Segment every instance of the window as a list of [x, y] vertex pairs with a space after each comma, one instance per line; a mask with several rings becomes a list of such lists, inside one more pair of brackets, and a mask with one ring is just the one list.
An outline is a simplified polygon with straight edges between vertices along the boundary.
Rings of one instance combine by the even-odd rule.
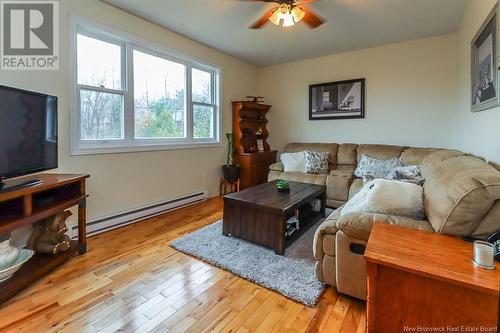
[[169, 60], [139, 51], [133, 50], [134, 68], [134, 114], [135, 138], [146, 139], [186, 138], [186, 103], [185, 99], [186, 75], [186, 66]]
[[79, 34], [77, 38], [78, 84], [78, 93], [80, 100], [80, 108], [81, 140], [110, 140], [123, 139], [123, 116], [124, 112], [123, 103], [124, 90], [121, 75], [121, 62], [123, 50], [123, 46], [107, 42]]
[[216, 68], [176, 55], [159, 47], [116, 32], [109, 32], [108, 28], [98, 27], [88, 22], [84, 25], [77, 19], [73, 24], [76, 52], [75, 59], [76, 86], [72, 150], [74, 154], [151, 150], [218, 145], [220, 141], [219, 92], [218, 86], [219, 72]]

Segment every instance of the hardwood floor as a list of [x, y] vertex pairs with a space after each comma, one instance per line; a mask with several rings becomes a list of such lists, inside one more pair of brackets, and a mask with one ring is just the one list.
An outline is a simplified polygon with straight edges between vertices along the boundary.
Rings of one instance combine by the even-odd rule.
[[171, 249], [168, 245], [169, 241], [222, 218], [222, 199], [216, 198], [204, 202], [96, 236], [88, 239], [88, 253], [74, 259], [42, 279], [10, 301], [0, 306], [0, 332], [184, 332], [222, 331], [227, 332], [365, 332], [365, 303], [339, 294], [329, 287], [316, 307], [310, 308], [234, 275]]

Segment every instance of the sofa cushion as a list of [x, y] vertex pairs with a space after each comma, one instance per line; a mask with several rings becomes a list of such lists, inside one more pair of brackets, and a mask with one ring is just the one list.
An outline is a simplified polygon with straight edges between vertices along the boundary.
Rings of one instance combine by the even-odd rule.
[[500, 229], [500, 200], [497, 200], [478, 226], [472, 233], [472, 237], [477, 237], [482, 239], [486, 239], [489, 236], [495, 231]]
[[407, 166], [410, 165], [421, 165], [426, 157], [432, 153], [439, 150], [441, 150], [437, 148], [406, 148], [402, 153], [400, 157], [402, 164]]
[[336, 160], [338, 148], [339, 145], [335, 143], [290, 143], [285, 147], [285, 152], [290, 153], [300, 152], [307, 150], [315, 152], [326, 152], [330, 153], [329, 160], [330, 164], [336, 164], [337, 162]]
[[439, 149], [425, 157], [421, 165], [422, 176], [427, 179], [430, 175], [431, 171], [435, 169], [440, 163], [449, 159], [465, 155], [466, 154], [457, 150]]
[[342, 144], [338, 147], [337, 164], [346, 165], [356, 165], [357, 163], [357, 151], [358, 145], [356, 144], [355, 144], [346, 143]]
[[342, 210], [341, 216], [354, 212], [367, 212], [385, 214], [410, 217], [416, 219], [422, 219], [426, 216], [423, 204], [423, 187], [414, 184], [382, 179], [377, 179], [368, 183], [353, 197], [348, 201]]
[[304, 172], [305, 168], [305, 153], [303, 152], [298, 152], [296, 153], [282, 153], [280, 156], [281, 161], [283, 165], [285, 173], [286, 172]]
[[433, 231], [432, 227], [427, 220], [418, 220], [406, 217], [392, 215], [368, 213], [351, 213], [340, 217], [337, 221], [337, 228], [341, 230], [346, 234], [354, 238], [355, 238], [367, 241], [374, 223], [381, 223], [401, 226], [418, 230]]
[[340, 169], [332, 170], [327, 178], [327, 183], [326, 181], [327, 189], [327, 198], [335, 200], [344, 201], [344, 202], [348, 200], [349, 190], [353, 177], [353, 165], [350, 170], [348, 169]]
[[300, 172], [284, 172], [270, 171], [268, 177], [268, 181], [279, 179], [290, 181], [300, 182], [305, 183], [320, 185], [325, 185], [326, 183], [327, 174], [322, 174], [318, 175], [314, 174], [308, 174]]
[[359, 162], [363, 154], [369, 157], [381, 160], [386, 160], [394, 158], [399, 158], [405, 147], [388, 145], [364, 144], [358, 145], [357, 154], [357, 161]]
[[276, 171], [280, 171], [280, 172], [284, 171], [284, 167], [283, 163], [279, 162], [277, 163], [271, 164], [269, 167], [270, 170]]
[[[500, 172], [487, 163], [478, 158], [470, 156], [460, 156], [445, 160], [432, 167], [427, 166], [427, 178], [424, 186], [425, 206], [429, 220], [436, 232], [458, 236], [472, 235], [483, 219], [490, 210], [496, 201], [500, 200]], [[424, 165], [428, 160], [430, 156], [424, 162]]]
[[348, 198], [350, 199], [362, 189], [364, 185], [363, 180], [360, 178], [354, 178], [349, 189], [349, 196]]

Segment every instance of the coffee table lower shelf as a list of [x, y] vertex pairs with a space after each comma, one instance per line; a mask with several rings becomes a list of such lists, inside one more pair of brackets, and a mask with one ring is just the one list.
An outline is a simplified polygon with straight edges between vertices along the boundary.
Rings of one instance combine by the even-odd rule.
[[296, 231], [288, 237], [285, 237], [285, 239], [286, 247], [291, 246], [290, 245], [307, 231], [314, 225], [324, 217], [321, 213], [317, 213], [312, 216], [305, 221], [301, 221], [300, 228], [300, 229]]

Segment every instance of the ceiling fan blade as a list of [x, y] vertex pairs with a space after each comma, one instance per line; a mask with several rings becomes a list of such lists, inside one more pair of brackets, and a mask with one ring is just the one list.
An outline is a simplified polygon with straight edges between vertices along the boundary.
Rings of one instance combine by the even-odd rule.
[[[279, 3], [282, 1], [280, 0], [234, 0], [232, 1], [245, 2], [258, 2], [275, 3]], [[312, 0], [314, 1], [316, 0]]]
[[304, 10], [305, 14], [304, 18], [301, 20], [306, 24], [312, 29], [316, 28], [323, 24], [326, 21], [320, 17], [313, 12], [308, 8], [306, 7], [300, 7]]
[[277, 8], [274, 8], [272, 9], [262, 16], [249, 27], [251, 29], [259, 29], [267, 23], [269, 22], [269, 18], [273, 13], [276, 9]]

